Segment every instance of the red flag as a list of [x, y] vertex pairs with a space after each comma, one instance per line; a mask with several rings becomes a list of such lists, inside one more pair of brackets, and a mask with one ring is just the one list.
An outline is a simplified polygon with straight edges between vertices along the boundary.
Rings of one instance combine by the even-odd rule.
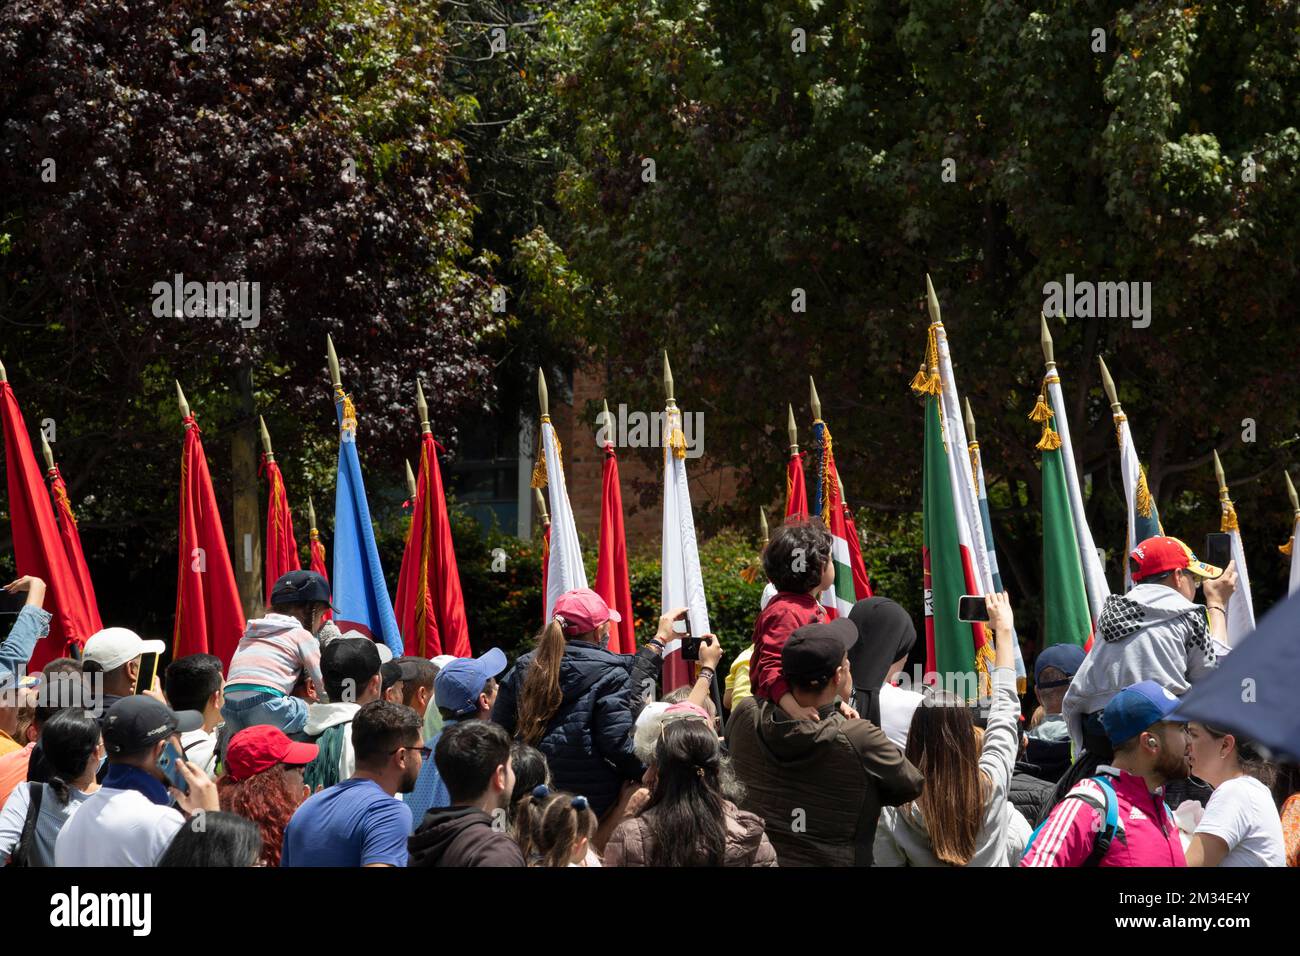
[[177, 598], [172, 652], [175, 658], [195, 653], [212, 653], [227, 666], [246, 625], [198, 427], [192, 414], [182, 419], [186, 428], [181, 466]]
[[636, 654], [635, 636], [626, 548], [618, 464], [612, 443], [606, 443], [603, 471], [600, 534], [595, 592], [603, 598], [608, 606], [618, 612], [622, 618], [621, 622], [611, 624], [608, 649], [614, 653]]
[[47, 470], [60, 534], [71, 571], [78, 584], [80, 596], [89, 616], [91, 634], [103, 628], [93, 587], [84, 556], [76, 521], [67, 492], [65, 483], [56, 464]]
[[[310, 554], [310, 570], [323, 576], [328, 583], [329, 578], [326, 566], [326, 558], [324, 546], [319, 539], [319, 530], [313, 526], [309, 531], [310, 542], [309, 546]], [[324, 616], [324, 620], [332, 620], [332, 612], [327, 610]]]
[[845, 502], [841, 501], [841, 505], [850, 555], [850, 560], [855, 596], [858, 601], [874, 596], [862, 557], [860, 539], [857, 532], [851, 511]]
[[395, 611], [407, 654], [429, 658], [442, 654], [471, 657], [466, 615], [437, 455], [439, 447], [430, 432], [423, 434], [416, 496], [399, 578]]
[[789, 458], [787, 473], [787, 498], [786, 517], [798, 516], [807, 517], [808, 513], [808, 504], [802, 457], [798, 452], [792, 452]]
[[48, 636], [37, 643], [29, 663], [29, 670], [38, 670], [51, 660], [64, 655], [71, 645], [81, 646], [99, 627], [81, 597], [80, 589], [60, 537], [50, 499], [32, 450], [28, 433], [11, 386], [7, 381], [0, 381], [0, 415], [3, 419], [5, 455], [13, 545], [18, 576], [32, 575], [41, 578], [47, 585], [45, 608], [52, 615]]
[[265, 586], [265, 606], [269, 609], [271, 602], [271, 592], [274, 584], [283, 574], [301, 569], [300, 558], [293, 530], [292, 519], [282, 475], [276, 462], [263, 453], [261, 465], [268, 480], [268, 501], [266, 525]]

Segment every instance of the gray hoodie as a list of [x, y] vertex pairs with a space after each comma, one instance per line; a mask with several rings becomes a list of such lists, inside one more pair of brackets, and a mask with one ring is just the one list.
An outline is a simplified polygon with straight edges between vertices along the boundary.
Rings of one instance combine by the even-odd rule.
[[1126, 595], [1109, 595], [1099, 617], [1094, 645], [1075, 675], [1067, 691], [1062, 708], [1076, 753], [1082, 749], [1082, 725], [1084, 716], [1102, 710], [1119, 691], [1143, 680], [1153, 680], [1175, 696], [1182, 696], [1193, 684], [1217, 668], [1217, 657], [1226, 648], [1211, 639], [1205, 607], [1193, 603], [1168, 586], [1156, 584], [1136, 584]]
[[[981, 772], [988, 780], [976, 850], [966, 866], [979, 867], [1007, 867], [1022, 854], [1029, 835], [1027, 822], [1014, 808], [1008, 799], [1011, 777], [1019, 744], [1018, 718], [1020, 709], [1014, 668], [998, 667], [992, 673], [993, 700], [986, 726], [978, 765]], [[882, 809], [875, 839], [874, 866], [945, 866], [934, 854], [928, 830], [918, 805], [911, 803], [896, 808], [886, 807]]]

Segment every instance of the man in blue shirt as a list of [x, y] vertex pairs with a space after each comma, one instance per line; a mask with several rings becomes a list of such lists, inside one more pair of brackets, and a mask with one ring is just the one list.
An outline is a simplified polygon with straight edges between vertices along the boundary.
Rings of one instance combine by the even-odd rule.
[[[435, 704], [443, 719], [442, 729], [429, 743], [430, 750], [434, 749], [442, 732], [457, 722], [474, 719], [490, 720], [498, 689], [496, 677], [506, 669], [507, 660], [500, 648], [492, 648], [476, 659], [455, 659], [445, 665], [438, 673], [434, 682]], [[450, 806], [452, 802], [435, 762], [426, 760], [413, 791], [404, 798], [412, 816], [412, 832], [417, 828], [428, 810]]]
[[306, 867], [407, 866], [407, 838], [411, 831], [411, 813], [397, 795], [412, 791], [423, 763], [432, 764], [429, 748], [423, 745], [420, 716], [410, 707], [382, 700], [369, 702], [358, 711], [351, 727], [357, 767], [352, 777], [309, 797], [295, 812], [284, 833], [281, 867]]

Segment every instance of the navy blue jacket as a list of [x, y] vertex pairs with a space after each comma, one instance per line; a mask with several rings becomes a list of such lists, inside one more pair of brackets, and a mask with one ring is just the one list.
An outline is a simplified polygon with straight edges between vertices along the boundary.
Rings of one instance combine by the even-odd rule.
[[[617, 801], [624, 780], [639, 780], [644, 769], [633, 753], [630, 668], [633, 657], [616, 654], [584, 641], [567, 642], [558, 677], [563, 699], [537, 747], [546, 755], [555, 789], [586, 796], [594, 812], [599, 816]], [[513, 736], [516, 734], [519, 696], [525, 675], [536, 653], [531, 651], [520, 658], [502, 680], [491, 718]]]

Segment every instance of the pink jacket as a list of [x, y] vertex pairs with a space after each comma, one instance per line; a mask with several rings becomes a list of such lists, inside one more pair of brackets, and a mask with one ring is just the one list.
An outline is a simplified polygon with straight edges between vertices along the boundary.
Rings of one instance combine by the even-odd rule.
[[[1119, 828], [1100, 866], [1115, 867], [1183, 867], [1186, 863], [1177, 827], [1163, 799], [1163, 790], [1151, 793], [1142, 777], [1108, 766], [1098, 767], [1099, 773], [1106, 775], [1115, 791], [1118, 803]], [[1023, 867], [1080, 867], [1092, 851], [1096, 836], [1104, 825], [1104, 815], [1090, 804], [1078, 799], [1064, 799], [1053, 809], [1019, 865]], [[1104, 805], [1105, 795], [1101, 787], [1090, 779], [1085, 779], [1075, 786], [1069, 793], [1089, 792]]]

